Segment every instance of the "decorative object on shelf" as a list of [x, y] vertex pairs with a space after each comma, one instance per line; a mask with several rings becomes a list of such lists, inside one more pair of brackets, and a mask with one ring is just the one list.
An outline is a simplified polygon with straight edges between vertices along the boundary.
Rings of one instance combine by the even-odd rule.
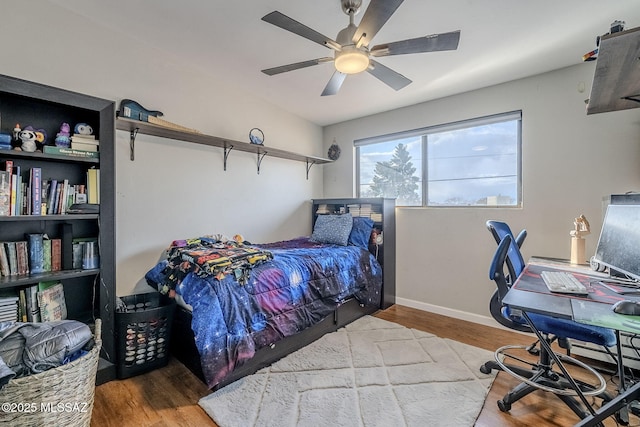
[[570, 231], [571, 241], [571, 253], [570, 262], [573, 264], [583, 264], [586, 262], [585, 251], [585, 240], [583, 236], [590, 234], [590, 225], [585, 216], [581, 215], [574, 219], [574, 229]]
[[120, 107], [116, 114], [120, 117], [123, 117], [150, 123], [180, 131], [200, 133], [200, 131], [182, 126], [159, 118], [164, 115], [161, 111], [147, 109], [137, 102], [130, 99], [123, 99], [120, 103]]
[[334, 144], [333, 144], [329, 147], [327, 155], [328, 155], [328, 158], [334, 161], [338, 159], [340, 157], [341, 151], [340, 147], [336, 144], [334, 139]]
[[74, 132], [75, 134], [86, 135], [92, 135], [93, 133], [93, 128], [89, 125], [86, 123], [77, 123], [74, 128]]
[[263, 145], [264, 143], [264, 138], [265, 140], [264, 134], [261, 129], [257, 128], [252, 128], [249, 133], [249, 139], [252, 144], [259, 145]]
[[160, 117], [164, 114], [160, 111], [147, 109], [137, 102], [130, 99], [123, 99], [120, 103], [120, 107], [118, 112], [118, 116], [125, 117], [137, 120], [149, 122], [149, 116], [156, 117]]
[[66, 122], [61, 124], [60, 131], [56, 135], [55, 141], [55, 146], [60, 147], [66, 148], [70, 147], [70, 125]]
[[21, 146], [16, 148], [16, 149], [27, 152], [35, 152], [37, 148], [36, 142], [37, 138], [36, 132], [31, 126], [27, 126], [25, 129], [21, 130], [19, 134], [19, 138], [21, 142]]
[[13, 130], [13, 141], [17, 143], [19, 142], [19, 134], [21, 131], [22, 130], [19, 123], [16, 123], [16, 124]]

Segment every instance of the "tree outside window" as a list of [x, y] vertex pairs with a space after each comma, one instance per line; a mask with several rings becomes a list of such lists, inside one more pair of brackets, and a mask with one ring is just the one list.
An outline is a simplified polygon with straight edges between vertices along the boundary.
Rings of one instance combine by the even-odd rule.
[[521, 206], [521, 112], [518, 111], [442, 125], [357, 141], [358, 197], [383, 197], [396, 198], [396, 206], [493, 206], [516, 207]]

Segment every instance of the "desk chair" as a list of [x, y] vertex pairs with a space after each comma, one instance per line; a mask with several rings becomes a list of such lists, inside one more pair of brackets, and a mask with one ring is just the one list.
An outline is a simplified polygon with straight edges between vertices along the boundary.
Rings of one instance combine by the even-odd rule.
[[[581, 404], [582, 399], [576, 398], [577, 393], [573, 389], [571, 379], [562, 372], [554, 368], [555, 364], [551, 354], [541, 345], [538, 361], [531, 362], [516, 355], [517, 350], [527, 350], [528, 346], [506, 345], [495, 351], [495, 361], [490, 361], [481, 366], [480, 371], [487, 374], [493, 369], [502, 370], [523, 381], [497, 402], [500, 411], [509, 412], [513, 403], [532, 392], [539, 389], [553, 393], [563, 400], [581, 419], [589, 415], [587, 408]], [[528, 313], [530, 320], [548, 344], [559, 338], [569, 338], [597, 344], [607, 348], [616, 345], [616, 334], [609, 329], [586, 325], [569, 320], [532, 313]], [[597, 396], [607, 401], [611, 400], [611, 396], [605, 392], [606, 382], [600, 374], [588, 365], [568, 355], [555, 354], [563, 363], [577, 366], [588, 372], [595, 380], [593, 385], [583, 381], [575, 381], [585, 396]], [[508, 290], [507, 275], [504, 273], [507, 257], [513, 241], [510, 235], [505, 235], [499, 244], [490, 266], [489, 278], [495, 281], [499, 291]], [[512, 319], [516, 323], [524, 322], [524, 318], [520, 321]]]
[[[520, 315], [515, 312], [513, 317], [510, 308], [503, 305], [502, 298], [507, 292], [525, 267], [525, 263], [520, 251], [520, 249], [527, 235], [527, 231], [523, 229], [515, 238], [508, 224], [500, 221], [490, 220], [485, 223], [498, 245], [506, 235], [511, 237], [511, 242], [508, 248], [506, 263], [509, 274], [505, 278], [505, 288], [501, 290], [500, 283], [490, 300], [489, 309], [492, 316], [497, 322], [508, 328], [522, 332], [533, 332], [529, 326], [525, 323], [513, 321], [514, 318], [520, 319]], [[536, 342], [529, 347], [529, 352], [537, 355]]]

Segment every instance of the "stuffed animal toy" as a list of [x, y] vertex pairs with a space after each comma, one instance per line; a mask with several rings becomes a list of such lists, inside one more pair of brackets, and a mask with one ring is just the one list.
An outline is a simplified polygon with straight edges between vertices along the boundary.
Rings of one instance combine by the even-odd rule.
[[67, 123], [62, 123], [59, 131], [56, 136], [55, 141], [55, 146], [60, 147], [68, 148], [70, 145], [70, 125]]
[[93, 128], [89, 125], [86, 123], [77, 123], [74, 129], [74, 133], [76, 134], [85, 135], [92, 135], [93, 133]]
[[27, 152], [35, 152], [37, 148], [36, 142], [37, 138], [36, 132], [29, 126], [19, 132], [18, 136], [21, 141], [21, 150]]

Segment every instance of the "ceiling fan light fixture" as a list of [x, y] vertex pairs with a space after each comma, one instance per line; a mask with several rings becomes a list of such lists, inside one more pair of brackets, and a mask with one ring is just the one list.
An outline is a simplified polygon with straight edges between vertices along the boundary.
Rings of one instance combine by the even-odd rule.
[[369, 59], [368, 54], [352, 46], [344, 46], [342, 50], [335, 53], [335, 59], [334, 63], [337, 71], [347, 74], [355, 74], [366, 70], [369, 66]]

